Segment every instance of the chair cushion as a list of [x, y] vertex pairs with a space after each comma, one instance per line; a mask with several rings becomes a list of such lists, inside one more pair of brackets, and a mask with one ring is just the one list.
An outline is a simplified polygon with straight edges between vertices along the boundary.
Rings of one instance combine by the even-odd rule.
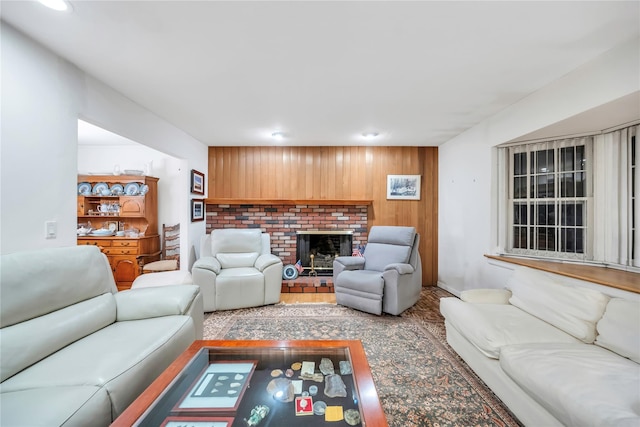
[[412, 246], [415, 238], [416, 231], [414, 227], [390, 226], [373, 226], [371, 229], [367, 239], [369, 243], [380, 243], [404, 246]]
[[260, 229], [218, 229], [211, 232], [211, 247], [212, 253], [219, 261], [223, 269], [227, 268], [244, 267], [253, 267], [256, 260], [262, 252], [262, 234]]
[[364, 270], [383, 271], [387, 265], [395, 263], [408, 263], [411, 253], [415, 238], [415, 228], [411, 227], [379, 226], [372, 227], [368, 237], [368, 242], [364, 252], [365, 262]]
[[346, 288], [376, 295], [383, 295], [384, 281], [381, 272], [368, 270], [348, 270], [339, 274], [333, 287], [339, 292], [339, 288]]
[[408, 263], [412, 248], [411, 246], [401, 246], [377, 243], [368, 243], [365, 250], [365, 264], [364, 268], [367, 270], [383, 271], [387, 265], [395, 263]]
[[234, 268], [222, 269], [216, 280], [215, 293], [216, 309], [221, 310], [249, 307], [263, 305], [265, 302], [265, 288], [264, 284], [265, 278], [261, 272], [254, 268], [242, 267], [244, 268]]

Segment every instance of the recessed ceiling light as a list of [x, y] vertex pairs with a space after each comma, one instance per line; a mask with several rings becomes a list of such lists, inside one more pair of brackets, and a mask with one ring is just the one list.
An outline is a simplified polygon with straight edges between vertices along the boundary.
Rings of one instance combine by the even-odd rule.
[[283, 132], [279, 131], [275, 132], [274, 132], [271, 134], [272, 138], [277, 139], [275, 140], [280, 140], [284, 139], [285, 135]]
[[379, 134], [378, 132], [367, 132], [362, 134], [362, 136], [366, 139], [370, 140], [375, 138], [380, 135]]
[[66, 11], [71, 9], [70, 5], [67, 1], [63, 0], [38, 0], [40, 3], [49, 8], [58, 11]]

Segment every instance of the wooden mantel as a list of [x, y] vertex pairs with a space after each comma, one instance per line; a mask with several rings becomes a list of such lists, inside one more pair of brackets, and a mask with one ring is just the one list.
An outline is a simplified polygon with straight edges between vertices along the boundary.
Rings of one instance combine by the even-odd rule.
[[272, 199], [250, 198], [209, 198], [204, 200], [207, 205], [208, 204], [237, 205], [241, 204], [262, 205], [351, 205], [371, 205], [374, 200], [366, 199], [283, 199]]

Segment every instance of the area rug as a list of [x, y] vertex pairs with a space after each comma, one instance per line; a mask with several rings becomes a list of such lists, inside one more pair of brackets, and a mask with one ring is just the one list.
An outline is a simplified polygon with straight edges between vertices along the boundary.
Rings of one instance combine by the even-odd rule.
[[217, 312], [207, 314], [204, 324], [204, 339], [268, 339], [272, 340], [329, 339], [362, 340], [381, 402], [389, 425], [393, 427], [454, 426], [519, 426], [519, 422], [446, 344], [443, 321], [434, 308], [433, 293], [423, 293], [422, 301], [399, 317], [386, 315], [376, 316], [332, 304], [280, 304], [273, 306]]

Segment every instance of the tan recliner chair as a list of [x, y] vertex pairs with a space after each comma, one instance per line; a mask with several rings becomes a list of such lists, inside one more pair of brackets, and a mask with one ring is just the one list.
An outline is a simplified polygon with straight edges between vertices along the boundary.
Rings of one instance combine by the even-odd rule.
[[205, 312], [258, 306], [279, 303], [282, 281], [283, 264], [282, 260], [270, 252], [270, 236], [259, 229], [218, 229], [202, 238], [200, 248], [200, 257], [194, 264], [192, 270], [193, 283], [199, 286], [203, 295]]

